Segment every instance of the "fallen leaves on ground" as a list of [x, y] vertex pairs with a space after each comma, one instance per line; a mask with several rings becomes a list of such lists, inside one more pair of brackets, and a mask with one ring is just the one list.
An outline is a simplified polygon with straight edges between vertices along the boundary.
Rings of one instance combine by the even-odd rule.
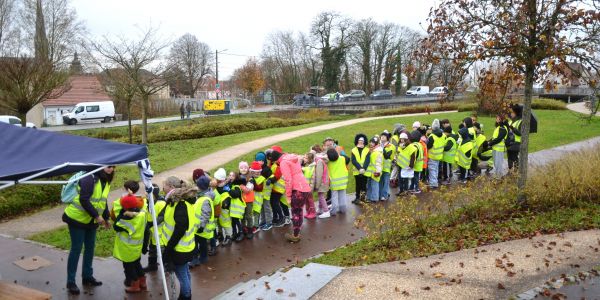
[[278, 288], [276, 291], [276, 293], [283, 293], [284, 291], [282, 288]]
[[502, 283], [498, 283], [497, 288], [500, 289], [504, 290], [505, 288], [505, 287]]
[[433, 277], [436, 278], [440, 278], [444, 276], [445, 274], [443, 273], [437, 272], [433, 274]]

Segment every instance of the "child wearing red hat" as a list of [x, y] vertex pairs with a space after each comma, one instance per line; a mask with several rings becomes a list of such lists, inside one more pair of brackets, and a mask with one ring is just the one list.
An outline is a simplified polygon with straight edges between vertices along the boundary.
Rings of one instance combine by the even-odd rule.
[[145, 230], [146, 224], [146, 213], [143, 209], [143, 201], [142, 204], [134, 194], [127, 194], [119, 200], [120, 211], [116, 217], [113, 227], [116, 233], [113, 251], [113, 256], [117, 259], [123, 262], [125, 277], [126, 293], [136, 293], [147, 289], [146, 278], [140, 261], [141, 257], [144, 240], [146, 240], [145, 235], [148, 231]]

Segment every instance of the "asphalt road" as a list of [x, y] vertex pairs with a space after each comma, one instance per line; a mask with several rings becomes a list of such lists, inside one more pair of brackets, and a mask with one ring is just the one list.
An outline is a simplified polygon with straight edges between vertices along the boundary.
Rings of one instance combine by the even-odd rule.
[[[125, 120], [126, 121], [119, 121], [107, 123], [94, 122], [92, 123], [83, 123], [75, 125], [70, 125], [46, 127], [40, 128], [41, 130], [54, 131], [63, 131], [78, 130], [100, 128], [107, 128], [114, 127], [127, 126], [129, 121]], [[258, 107], [251, 110], [247, 109], [232, 110], [230, 114], [242, 114], [256, 112], [266, 112], [274, 110], [282, 110], [290, 108], [291, 106], [286, 105], [268, 106]], [[148, 124], [155, 123], [168, 122], [173, 121], [180, 120], [180, 116], [175, 116], [171, 117], [154, 118], [148, 119]], [[213, 117], [202, 114], [196, 112], [191, 114], [190, 118], [194, 118]], [[138, 125], [143, 122], [140, 120], [132, 120], [132, 125]]]

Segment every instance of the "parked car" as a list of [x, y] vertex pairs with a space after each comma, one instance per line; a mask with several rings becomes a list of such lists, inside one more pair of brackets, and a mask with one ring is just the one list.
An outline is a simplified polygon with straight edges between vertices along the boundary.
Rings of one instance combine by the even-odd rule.
[[435, 96], [441, 95], [445, 95], [448, 94], [448, 88], [444, 86], [438, 86], [440, 87], [436, 87], [428, 94]]
[[391, 99], [393, 96], [390, 90], [388, 89], [384, 89], [382, 90], [378, 90], [374, 92], [370, 95], [370, 99], [373, 100]]
[[334, 93], [330, 93], [325, 95], [321, 97], [321, 100], [324, 102], [331, 102], [344, 101], [344, 95], [338, 92]]
[[429, 92], [429, 87], [427, 86], [412, 86], [411, 88], [407, 90], [406, 95], [408, 96], [412, 96], [427, 95]]
[[79, 122], [86, 121], [84, 122], [93, 121], [100, 121], [103, 123], [109, 123], [110, 121], [115, 119], [115, 110], [114, 105], [112, 101], [103, 101], [99, 102], [86, 102], [77, 104], [70, 112], [63, 114], [63, 123], [70, 125], [74, 125]]
[[[17, 126], [22, 126], [21, 121], [21, 119], [17, 117], [8, 115], [0, 115], [0, 122], [1, 122], [14, 125]], [[34, 124], [30, 122], [26, 122], [26, 127], [31, 128], [36, 128], [35, 124]]]
[[366, 94], [364, 91], [360, 90], [350, 90], [349, 92], [343, 95], [344, 99], [344, 101], [348, 101], [363, 100], [366, 98]]

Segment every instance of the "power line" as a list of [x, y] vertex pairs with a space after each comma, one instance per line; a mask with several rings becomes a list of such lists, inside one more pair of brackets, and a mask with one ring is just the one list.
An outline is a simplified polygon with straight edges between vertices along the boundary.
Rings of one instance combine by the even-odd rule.
[[224, 55], [236, 56], [245, 57], [257, 57], [257, 55], [251, 55], [239, 54], [224, 52], [219, 52], [219, 54]]

